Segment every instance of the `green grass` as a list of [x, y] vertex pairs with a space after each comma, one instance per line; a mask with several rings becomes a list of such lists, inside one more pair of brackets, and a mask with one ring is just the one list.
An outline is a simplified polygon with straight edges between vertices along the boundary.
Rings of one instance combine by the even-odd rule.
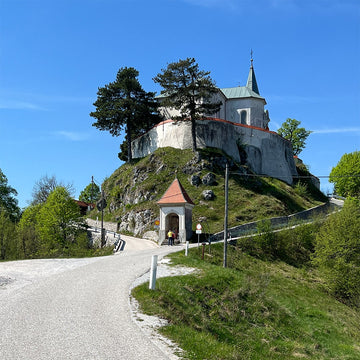
[[171, 255], [172, 263], [185, 265], [198, 268], [199, 272], [191, 275], [158, 279], [156, 291], [150, 291], [147, 283], [133, 290], [133, 294], [140, 303], [142, 310], [149, 314], [156, 314], [169, 320], [169, 325], [159, 330], [166, 336], [174, 340], [185, 352], [184, 357], [190, 359], [305, 359], [360, 359], [360, 312], [337, 301], [325, 292], [323, 282], [312, 268], [295, 268], [283, 262], [269, 262], [249, 256], [240, 251], [238, 247], [228, 246], [228, 268], [222, 268], [223, 244], [216, 244], [211, 246], [211, 254], [207, 254], [202, 262], [199, 248], [191, 249], [187, 258], [182, 252]]

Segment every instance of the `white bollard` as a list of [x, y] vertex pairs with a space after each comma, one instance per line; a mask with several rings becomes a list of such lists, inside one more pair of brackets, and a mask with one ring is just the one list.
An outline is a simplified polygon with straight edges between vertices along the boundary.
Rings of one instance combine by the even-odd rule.
[[189, 242], [190, 241], [186, 241], [185, 254], [185, 256], [188, 256]]
[[155, 290], [156, 281], [157, 263], [158, 255], [153, 255], [152, 258], [151, 265], [150, 276], [149, 289], [154, 290]]

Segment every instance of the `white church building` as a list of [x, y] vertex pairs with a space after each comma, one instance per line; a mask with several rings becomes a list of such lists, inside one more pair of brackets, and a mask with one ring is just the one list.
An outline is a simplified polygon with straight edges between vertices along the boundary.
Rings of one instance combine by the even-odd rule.
[[[229, 88], [219, 88], [216, 101], [221, 101], [222, 105], [219, 111], [211, 117], [206, 117], [196, 121], [196, 139], [198, 148], [213, 147], [221, 149], [239, 163], [247, 165], [257, 174], [267, 175], [284, 181], [291, 185], [293, 181], [293, 177], [297, 175], [291, 143], [273, 131], [269, 131], [268, 124], [270, 120], [268, 111], [265, 109], [266, 101], [260, 94], [255, 75], [252, 58], [246, 85]], [[174, 117], [180, 113], [176, 110], [164, 107], [159, 110], [166, 120], [162, 121], [145, 134], [133, 141], [132, 146], [132, 154], [134, 159], [146, 156], [153, 152], [158, 148], [165, 147], [172, 147], [180, 149], [192, 148], [191, 123], [187, 121], [172, 121]]]

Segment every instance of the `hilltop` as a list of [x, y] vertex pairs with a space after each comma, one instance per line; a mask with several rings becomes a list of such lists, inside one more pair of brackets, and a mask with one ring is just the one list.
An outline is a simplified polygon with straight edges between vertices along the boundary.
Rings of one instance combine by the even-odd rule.
[[[169, 147], [158, 149], [149, 156], [124, 164], [115, 171], [103, 184], [107, 205], [104, 211], [104, 220], [119, 223], [119, 232], [142, 236], [146, 231], [154, 230], [154, 221], [159, 215], [159, 208], [156, 203], [161, 197], [176, 176], [180, 181], [195, 204], [193, 212], [193, 227], [200, 218], [204, 226], [205, 232], [214, 233], [223, 230], [224, 212], [224, 177], [226, 162], [230, 164], [229, 189], [229, 227], [257, 220], [276, 216], [287, 215], [307, 209], [326, 201], [326, 197], [308, 181], [291, 186], [277, 179], [254, 176], [248, 167], [238, 165], [220, 150], [211, 148], [201, 149], [194, 153], [190, 149], [182, 150]], [[90, 215], [93, 219], [100, 215], [94, 210]], [[303, 165], [299, 171], [303, 174], [307, 172]]]

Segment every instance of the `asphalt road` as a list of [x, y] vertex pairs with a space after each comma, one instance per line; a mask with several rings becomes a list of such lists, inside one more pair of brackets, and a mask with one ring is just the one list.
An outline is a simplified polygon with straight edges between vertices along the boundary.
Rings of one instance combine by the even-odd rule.
[[31, 359], [94, 359], [98, 360], [113, 359], [139, 360], [144, 359], [169, 359], [169, 355], [160, 350], [141, 330], [132, 320], [129, 305], [129, 289], [134, 280], [147, 271], [150, 267], [152, 254], [157, 254], [160, 258], [169, 252], [182, 249], [165, 247], [159, 248], [152, 242], [139, 242], [131, 238], [126, 238], [123, 252], [113, 256], [87, 259], [31, 260], [0, 263], [0, 277], [3, 281], [0, 287], [0, 360]]

